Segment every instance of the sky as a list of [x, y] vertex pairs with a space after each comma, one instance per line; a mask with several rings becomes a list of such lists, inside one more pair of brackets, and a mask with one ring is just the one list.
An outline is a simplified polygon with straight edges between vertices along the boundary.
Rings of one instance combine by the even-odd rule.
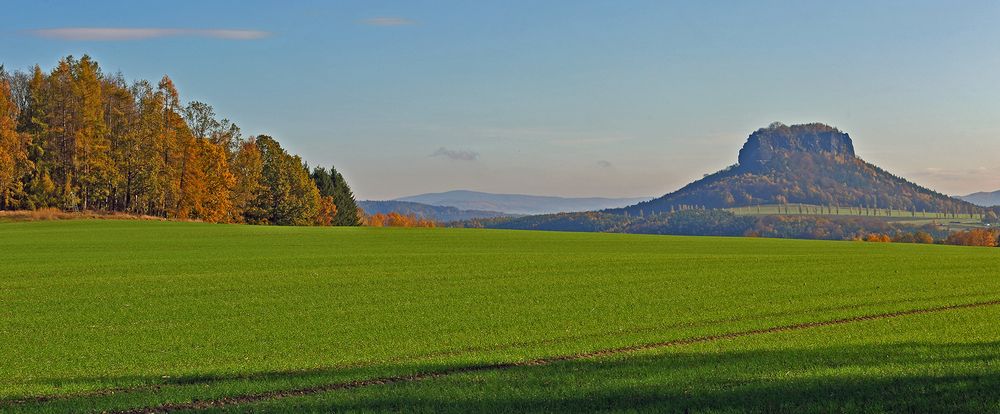
[[659, 196], [736, 162], [738, 150], [750, 133], [773, 122], [825, 122], [850, 134], [861, 157], [903, 177], [950, 195], [1000, 189], [1000, 2], [994, 1], [583, 1], [174, 1], [168, 2], [6, 0], [0, 33], [0, 61], [7, 69], [52, 68], [62, 56], [90, 54], [106, 73], [122, 72], [126, 78], [157, 80], [166, 73], [175, 81], [183, 99], [210, 103], [218, 114], [236, 122], [246, 134], [268, 134], [312, 165], [334, 165], [345, 175], [359, 199], [383, 199], [456, 189], [565, 196]]

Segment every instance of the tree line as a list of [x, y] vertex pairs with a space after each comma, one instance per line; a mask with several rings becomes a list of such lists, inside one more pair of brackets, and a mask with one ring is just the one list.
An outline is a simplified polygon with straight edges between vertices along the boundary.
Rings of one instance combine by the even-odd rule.
[[0, 210], [31, 210], [54, 208], [70, 211], [104, 211], [213, 222], [288, 225], [361, 225], [361, 217], [352, 193], [343, 176], [332, 167], [309, 169], [299, 156], [288, 153], [274, 138], [264, 135], [243, 137], [239, 126], [226, 119], [219, 119], [210, 105], [195, 101], [183, 104], [172, 80], [166, 75], [155, 85], [143, 79], [129, 83], [121, 74], [103, 74], [97, 62], [87, 56], [77, 59], [69, 55], [47, 73], [36, 65], [30, 72], [8, 72], [0, 65]]
[[431, 228], [438, 227], [438, 223], [433, 220], [422, 218], [412, 214], [404, 214], [394, 211], [387, 213], [377, 213], [369, 215], [365, 214], [362, 219], [363, 225], [371, 227], [426, 227]]
[[812, 215], [740, 215], [727, 210], [691, 208], [667, 213], [646, 214], [642, 216], [593, 212], [561, 213], [544, 215], [467, 220], [447, 224], [453, 227], [489, 228], [531, 230], [599, 232], [682, 235], [723, 236], [867, 241], [872, 242], [929, 243], [995, 247], [1000, 245], [1000, 230], [979, 228], [952, 232], [949, 228], [932, 223], [921, 225], [862, 216]]

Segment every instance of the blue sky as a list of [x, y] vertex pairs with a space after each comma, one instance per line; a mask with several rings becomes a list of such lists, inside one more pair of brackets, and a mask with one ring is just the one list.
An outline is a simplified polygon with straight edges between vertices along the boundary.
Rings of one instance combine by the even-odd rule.
[[268, 133], [312, 164], [335, 164], [348, 178], [360, 198], [389, 198], [425, 192], [456, 189], [578, 196], [658, 196], [735, 162], [738, 149], [750, 132], [773, 121], [829, 123], [851, 134], [860, 156], [906, 178], [950, 194], [1000, 189], [1000, 2], [852, 1], [418, 1], [378, 2], [181, 1], [165, 2], [110, 1], [69, 2], [7, 1], [0, 37], [0, 61], [10, 70], [38, 64], [49, 70], [61, 56], [91, 54], [107, 72], [122, 71], [129, 79], [172, 76], [185, 100], [203, 100], [251, 134]]

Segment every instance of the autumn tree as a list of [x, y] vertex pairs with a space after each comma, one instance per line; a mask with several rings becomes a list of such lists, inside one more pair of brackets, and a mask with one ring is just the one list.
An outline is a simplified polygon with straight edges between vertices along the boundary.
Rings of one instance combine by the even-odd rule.
[[115, 76], [103, 79], [101, 84], [104, 110], [104, 122], [107, 132], [108, 148], [107, 152], [111, 166], [105, 183], [108, 192], [105, 208], [112, 210], [123, 211], [128, 211], [131, 195], [131, 180], [135, 178], [138, 162], [137, 145], [137, 130], [136, 126], [138, 118], [134, 97], [120, 73]]
[[386, 213], [378, 213], [371, 215], [363, 215], [361, 220], [363, 225], [371, 227], [428, 227], [430, 228], [437, 227], [437, 223], [432, 220], [419, 218], [412, 214], [402, 214], [398, 212], [393, 211]]
[[998, 247], [998, 237], [1000, 237], [1000, 231], [989, 229], [977, 229], [968, 230], [955, 232], [949, 235], [945, 241], [946, 244], [967, 246]]
[[307, 225], [313, 222], [318, 213], [320, 198], [320, 193], [305, 169], [300, 157], [290, 155], [270, 136], [257, 136], [256, 145], [260, 151], [262, 162], [262, 182], [266, 188], [257, 200], [256, 205], [265, 211], [266, 223], [284, 225]]
[[58, 206], [61, 198], [56, 184], [52, 177], [53, 161], [46, 152], [49, 147], [47, 140], [46, 108], [47, 82], [46, 76], [40, 67], [36, 65], [30, 74], [22, 73], [16, 73], [13, 79], [19, 84], [14, 90], [19, 90], [19, 109], [18, 132], [28, 136], [29, 145], [28, 156], [31, 163], [31, 169], [25, 184], [27, 200], [23, 207], [29, 209], [45, 208]]
[[[350, 189], [336, 171], [326, 172], [326, 194], [322, 195], [300, 158], [289, 154], [271, 137], [242, 139], [240, 128], [227, 119], [218, 119], [212, 106], [198, 101], [184, 105], [172, 80], [166, 75], [155, 85], [141, 79], [129, 85], [121, 74], [106, 75], [88, 55], [78, 59], [68, 56], [47, 74], [37, 65], [29, 72], [6, 73], [0, 66], [0, 209], [60, 207], [67, 210], [98, 209], [216, 222], [237, 222], [306, 225], [358, 224], [357, 210]], [[337, 200], [342, 200], [347, 209], [341, 209]]]
[[266, 223], [268, 216], [267, 204], [261, 201], [266, 200], [265, 192], [269, 189], [264, 185], [263, 176], [263, 160], [261, 152], [254, 138], [240, 144], [230, 165], [231, 171], [235, 179], [234, 186], [230, 195], [233, 208], [234, 221], [255, 224]]
[[236, 184], [236, 180], [229, 168], [226, 152], [223, 147], [207, 140], [200, 140], [196, 145], [196, 158], [197, 164], [192, 170], [198, 172], [198, 181], [191, 185], [197, 187], [197, 196], [194, 211], [196, 217], [209, 222], [226, 222], [241, 221], [235, 215], [230, 193]]
[[29, 137], [16, 131], [16, 121], [19, 114], [11, 93], [10, 83], [6, 74], [0, 66], [0, 209], [10, 209], [18, 206], [20, 200], [25, 198], [23, 179], [32, 167], [28, 157]]
[[922, 231], [917, 231], [919, 232], [914, 233], [914, 242], [924, 244], [934, 244], [934, 239], [932, 235], [926, 232]]
[[75, 147], [74, 168], [77, 172], [77, 177], [82, 209], [87, 210], [93, 201], [99, 201], [108, 195], [108, 188], [106, 184], [113, 168], [109, 154], [109, 146], [103, 108], [99, 66], [89, 56], [85, 55], [72, 66], [73, 76], [73, 97], [77, 106], [76, 123], [73, 139]]
[[78, 115], [73, 95], [73, 83], [72, 67], [75, 63], [71, 56], [59, 61], [56, 68], [47, 76], [43, 75], [37, 67], [32, 82], [32, 95], [37, 108], [35, 121], [40, 139], [43, 144], [41, 162], [49, 171], [58, 191], [59, 205], [66, 209], [77, 208], [76, 186], [73, 181], [75, 173], [76, 146], [75, 141]]
[[241, 134], [239, 127], [227, 119], [217, 119], [214, 109], [209, 104], [197, 101], [192, 101], [184, 108], [183, 113], [193, 136], [209, 141], [225, 150], [228, 155], [233, 155], [238, 148]]
[[329, 196], [320, 196], [318, 205], [317, 214], [314, 221], [316, 225], [323, 226], [331, 226], [337, 213], [337, 207], [334, 202], [333, 197]]
[[387, 217], [384, 213], [377, 213], [373, 215], [367, 215], [363, 216], [363, 225], [370, 227], [384, 227]]

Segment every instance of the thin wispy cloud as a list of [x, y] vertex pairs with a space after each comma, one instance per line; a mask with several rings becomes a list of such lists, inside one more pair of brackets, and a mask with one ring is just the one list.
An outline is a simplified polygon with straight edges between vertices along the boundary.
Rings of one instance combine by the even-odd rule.
[[594, 146], [618, 143], [630, 140], [632, 138], [621, 136], [603, 136], [601, 137], [573, 137], [552, 139], [551, 143], [558, 145], [571, 146]]
[[444, 147], [441, 147], [431, 154], [430, 157], [445, 157], [453, 160], [466, 161], [476, 161], [479, 157], [479, 153], [477, 152], [465, 150], [452, 150]]
[[940, 186], [948, 189], [960, 195], [978, 191], [993, 191], [1000, 188], [1000, 181], [995, 177], [1000, 177], [1000, 167], [993, 167], [980, 166], [967, 168], [953, 168], [927, 167], [907, 173], [903, 176], [928, 185], [933, 188]]
[[365, 19], [360, 22], [367, 25], [376, 26], [399, 26], [412, 25], [417, 23], [410, 19], [399, 17], [375, 17], [373, 18]]
[[609, 168], [613, 167], [613, 165], [610, 161], [604, 160], [600, 160], [596, 162], [598, 166], [604, 168]]
[[80, 27], [71, 27], [67, 28], [55, 28], [32, 30], [26, 32], [31, 35], [43, 38], [79, 41], [114, 41], [137, 40], [170, 37], [195, 37], [237, 40], [254, 40], [269, 36], [271, 32], [256, 30], [214, 29], [149, 28], [129, 28], [95, 27], [88, 28]]
[[927, 167], [911, 172], [910, 175], [922, 177], [927, 177], [945, 180], [967, 180], [973, 177], [988, 175], [992, 175], [996, 173], [996, 168], [991, 169], [984, 166], [955, 169], [951, 168], [931, 167]]

